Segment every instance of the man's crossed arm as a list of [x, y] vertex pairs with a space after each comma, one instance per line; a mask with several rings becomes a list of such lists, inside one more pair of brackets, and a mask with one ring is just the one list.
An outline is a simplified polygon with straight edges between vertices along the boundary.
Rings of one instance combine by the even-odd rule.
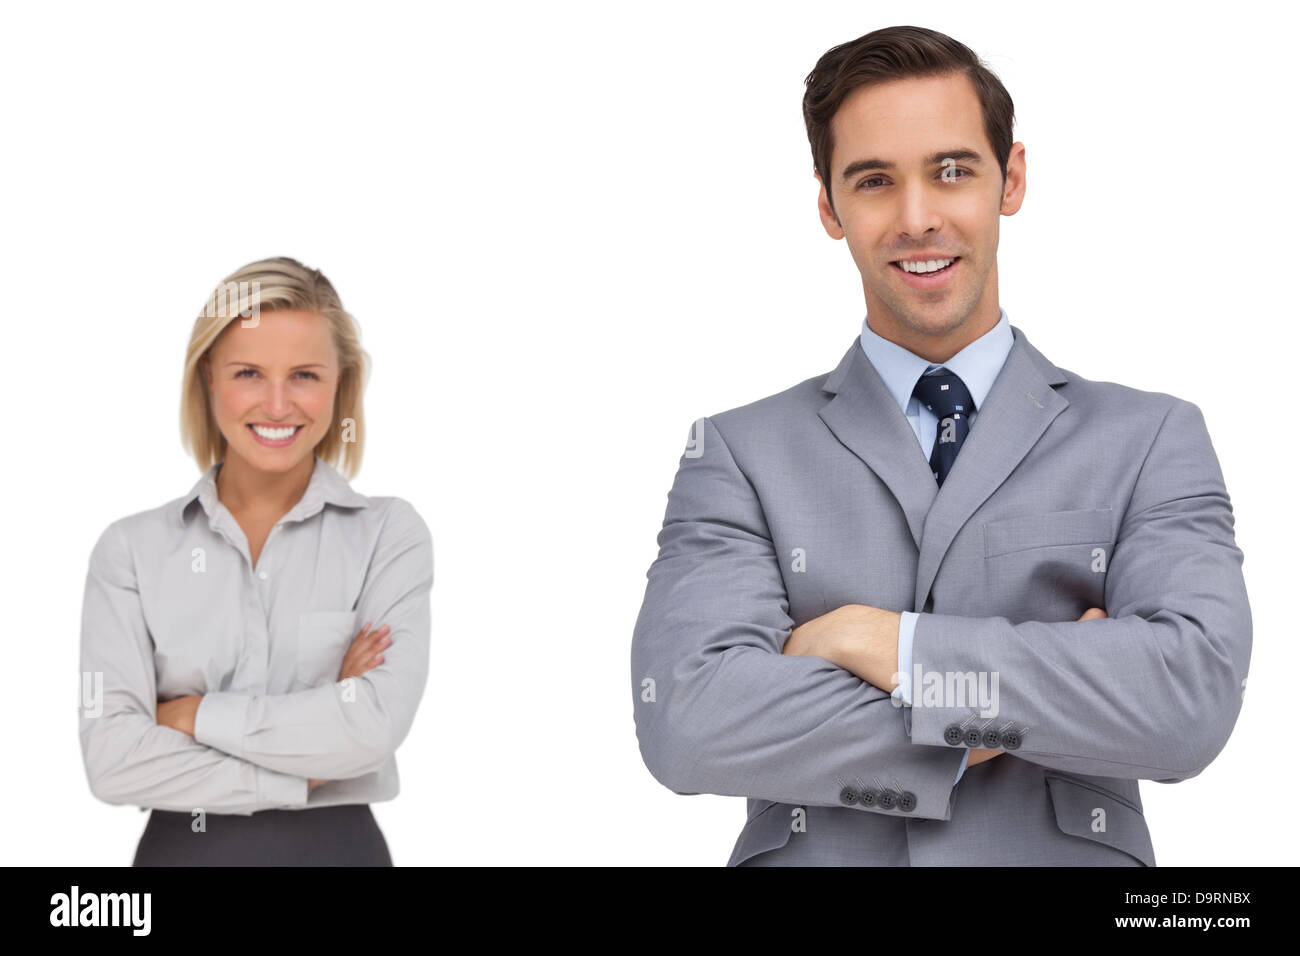
[[[675, 792], [737, 795], [796, 804], [837, 805], [854, 785], [914, 796], [913, 815], [948, 820], [953, 782], [967, 749], [944, 736], [971, 718], [971, 708], [915, 706], [908, 729], [891, 694], [897, 668], [897, 613], [867, 608], [886, 637], [849, 642], [817, 640], [839, 614], [863, 616], [840, 608], [804, 625], [791, 653], [785, 653], [795, 630], [773, 541], [760, 502], [713, 421], [699, 421], [699, 456], [683, 456], [674, 482], [631, 649], [635, 717], [643, 759], [655, 777]], [[1251, 649], [1251, 621], [1227, 493], [1198, 408], [1176, 399], [1153, 441], [1124, 515], [1105, 579], [1105, 607], [1077, 621], [1012, 623], [1005, 618], [922, 613], [916, 619], [912, 659], [925, 670], [952, 673], [999, 671], [1001, 713], [1025, 733], [1014, 756], [1045, 766], [1080, 774], [1178, 781], [1199, 773], [1222, 750], [1236, 720]], [[828, 657], [798, 651], [833, 645]], [[892, 806], [856, 807], [869, 812], [899, 812]]]

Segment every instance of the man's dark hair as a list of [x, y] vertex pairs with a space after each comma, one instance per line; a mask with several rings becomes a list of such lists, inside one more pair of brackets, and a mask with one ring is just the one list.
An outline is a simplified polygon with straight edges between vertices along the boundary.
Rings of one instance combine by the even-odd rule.
[[937, 76], [955, 72], [968, 76], [981, 103], [985, 132], [997, 160], [1005, 184], [1007, 163], [1012, 144], [1013, 103], [1004, 86], [970, 48], [940, 32], [916, 26], [895, 26], [883, 28], [834, 47], [823, 54], [805, 80], [806, 91], [803, 100], [803, 112], [816, 170], [823, 183], [833, 212], [830, 162], [833, 146], [831, 119], [849, 94], [860, 87], [904, 78]]

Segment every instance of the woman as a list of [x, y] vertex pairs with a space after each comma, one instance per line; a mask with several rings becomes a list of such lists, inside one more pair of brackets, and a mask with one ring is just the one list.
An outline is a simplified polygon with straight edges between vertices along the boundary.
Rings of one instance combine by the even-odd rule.
[[81, 645], [84, 698], [79, 737], [93, 795], [107, 802], [153, 808], [134, 865], [392, 865], [386, 843], [368, 807], [399, 792], [394, 752], [407, 734], [423, 691], [428, 668], [433, 543], [415, 508], [399, 497], [362, 497], [331, 464], [353, 477], [363, 456], [362, 393], [370, 359], [360, 346], [356, 324], [326, 277], [290, 258], [250, 263], [223, 281], [194, 325], [186, 359], [182, 400], [182, 440], [205, 472], [186, 496], [110, 524], [92, 551], [85, 595]]

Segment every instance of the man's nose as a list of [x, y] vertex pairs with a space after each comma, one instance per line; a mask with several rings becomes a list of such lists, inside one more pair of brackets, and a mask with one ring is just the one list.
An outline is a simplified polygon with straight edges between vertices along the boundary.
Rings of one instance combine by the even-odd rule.
[[942, 220], [936, 199], [923, 182], [918, 181], [906, 185], [900, 192], [900, 203], [898, 211], [898, 231], [919, 241], [925, 241], [927, 234], [932, 231], [938, 231], [942, 226]]

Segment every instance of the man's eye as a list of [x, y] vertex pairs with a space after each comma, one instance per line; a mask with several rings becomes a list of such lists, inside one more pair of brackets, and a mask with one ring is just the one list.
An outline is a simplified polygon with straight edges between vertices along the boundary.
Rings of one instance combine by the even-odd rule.
[[[965, 178], [965, 176], [957, 178], [956, 173], [962, 173], [968, 176], [972, 173], [963, 167], [953, 167], [940, 172], [940, 178], [946, 181], [955, 181], [959, 178]], [[883, 181], [885, 177], [877, 176], [872, 176], [862, 180], [858, 189], [869, 188], [871, 183]]]

